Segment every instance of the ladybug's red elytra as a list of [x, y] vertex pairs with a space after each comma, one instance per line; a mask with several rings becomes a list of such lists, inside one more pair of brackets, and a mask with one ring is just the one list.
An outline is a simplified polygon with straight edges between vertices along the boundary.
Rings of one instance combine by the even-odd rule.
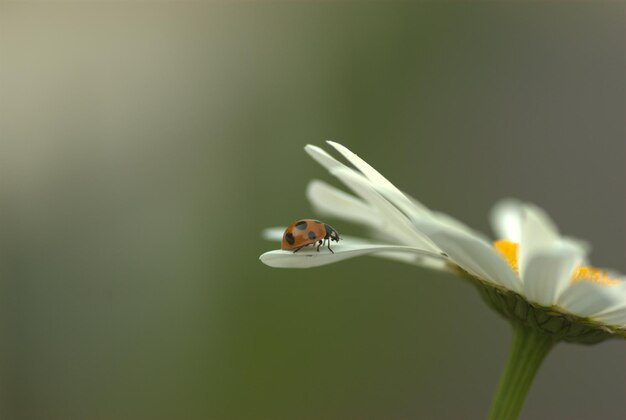
[[314, 219], [302, 219], [293, 223], [287, 227], [283, 235], [281, 249], [286, 250], [293, 250], [294, 254], [305, 246], [317, 244], [317, 252], [323, 243], [327, 241], [327, 245], [329, 250], [334, 253], [330, 246], [330, 241], [339, 241], [340, 237], [337, 231], [329, 225], [318, 220]]

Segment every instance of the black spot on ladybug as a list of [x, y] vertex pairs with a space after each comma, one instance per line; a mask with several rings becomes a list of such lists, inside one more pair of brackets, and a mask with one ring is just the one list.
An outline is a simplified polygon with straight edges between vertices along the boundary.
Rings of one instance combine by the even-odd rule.
[[294, 226], [299, 230], [305, 230], [307, 227], [307, 222], [305, 221], [300, 221]]
[[314, 240], [312, 239], [316, 239], [316, 235], [317, 236], [315, 232], [311, 231], [309, 231], [308, 234], [309, 239]]
[[285, 236], [285, 240], [291, 245], [293, 245], [295, 243], [295, 239], [292, 233], [286, 233]]

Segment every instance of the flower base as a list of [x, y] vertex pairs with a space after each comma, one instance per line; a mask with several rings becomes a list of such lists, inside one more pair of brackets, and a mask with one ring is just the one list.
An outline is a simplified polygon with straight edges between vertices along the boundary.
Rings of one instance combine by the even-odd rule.
[[613, 329], [590, 320], [559, 311], [557, 307], [544, 307], [527, 301], [522, 295], [466, 275], [476, 284], [481, 295], [488, 305], [510, 321], [514, 326], [518, 325], [537, 330], [544, 334], [550, 335], [553, 340], [571, 342], [582, 344], [594, 344], [610, 338], [626, 337], [626, 330]]

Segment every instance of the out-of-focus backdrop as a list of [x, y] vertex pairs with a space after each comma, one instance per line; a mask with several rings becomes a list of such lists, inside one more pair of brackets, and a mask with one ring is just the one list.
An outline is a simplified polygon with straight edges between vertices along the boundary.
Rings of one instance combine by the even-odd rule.
[[[311, 178], [334, 181], [303, 152], [303, 145], [333, 139], [349, 146], [407, 192], [489, 234], [488, 210], [499, 198], [512, 196], [540, 204], [555, 218], [564, 233], [591, 241], [593, 263], [625, 271], [625, 27], [623, 3], [406, 4], [131, 2], [97, 3], [45, 2], [3, 2], [0, 7], [0, 416], [4, 419], [484, 419], [509, 347], [509, 326], [482, 303], [476, 291], [458, 278], [378, 259], [364, 258], [304, 271], [270, 269], [257, 261], [261, 252], [278, 247], [261, 239], [260, 230], [313, 215], [303, 191]], [[626, 417], [625, 342], [614, 341], [595, 346], [559, 345], [547, 359], [528, 398], [523, 419], [617, 419]], [[359, 227], [328, 219], [342, 233], [360, 233]]]

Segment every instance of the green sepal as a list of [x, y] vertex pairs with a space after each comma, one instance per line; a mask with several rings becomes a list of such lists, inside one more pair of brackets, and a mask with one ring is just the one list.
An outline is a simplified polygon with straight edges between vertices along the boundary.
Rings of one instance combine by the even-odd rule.
[[530, 302], [519, 294], [499, 286], [484, 281], [464, 273], [464, 276], [476, 285], [481, 295], [488, 305], [511, 322], [522, 326], [539, 330], [544, 333], [551, 335], [555, 341], [563, 341], [582, 344], [595, 344], [610, 338], [626, 338], [626, 330], [615, 327], [605, 325], [590, 319], [563, 312], [555, 307], [546, 307]]

